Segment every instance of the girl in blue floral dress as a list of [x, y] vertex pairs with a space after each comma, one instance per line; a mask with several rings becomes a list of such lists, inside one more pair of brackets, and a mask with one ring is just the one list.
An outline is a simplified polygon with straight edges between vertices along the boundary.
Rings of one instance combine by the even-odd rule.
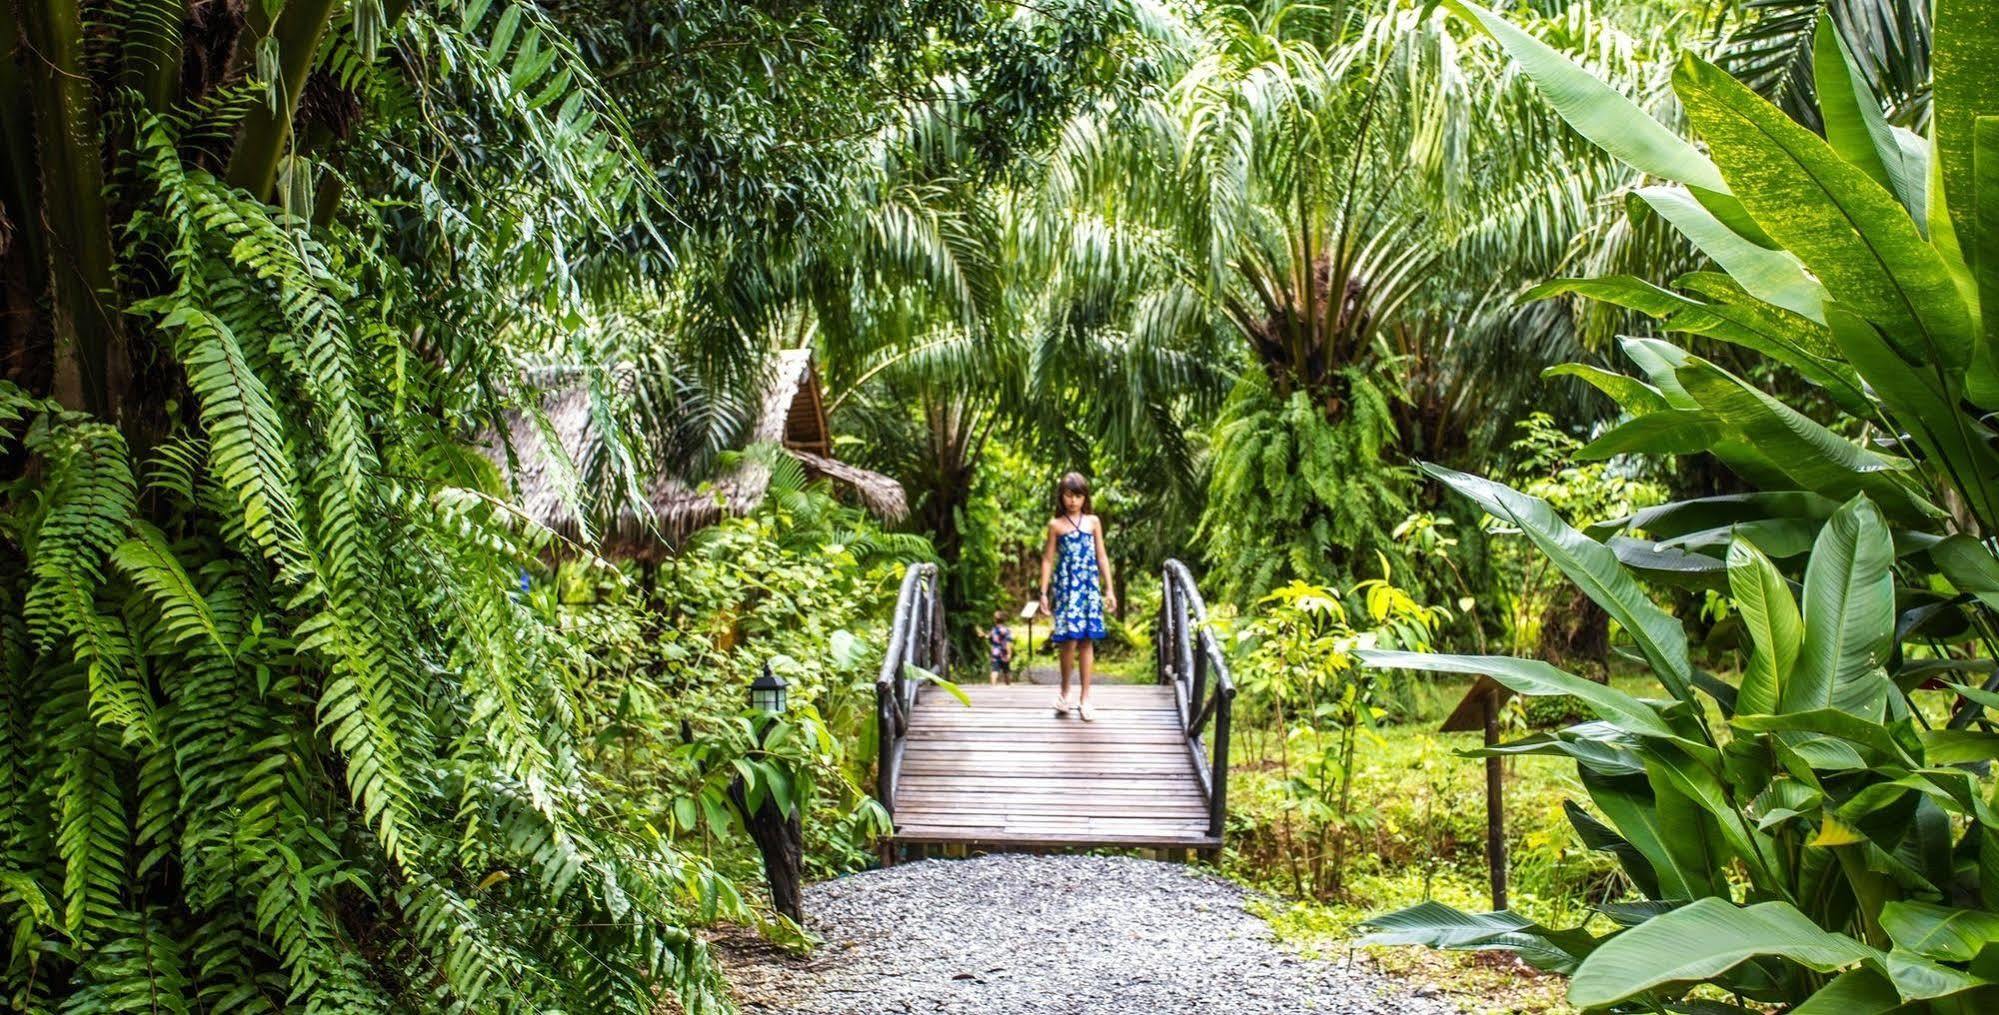
[[[1112, 570], [1099, 519], [1091, 513], [1087, 479], [1072, 471], [1061, 479], [1058, 489], [1059, 514], [1049, 521], [1041, 571], [1040, 606], [1053, 620], [1052, 642], [1059, 646], [1061, 688], [1053, 707], [1059, 715], [1075, 712], [1086, 722], [1095, 718], [1089, 699], [1095, 640], [1105, 637], [1104, 610], [1116, 610]], [[1069, 690], [1072, 671], [1079, 674], [1079, 695], [1072, 699]]]

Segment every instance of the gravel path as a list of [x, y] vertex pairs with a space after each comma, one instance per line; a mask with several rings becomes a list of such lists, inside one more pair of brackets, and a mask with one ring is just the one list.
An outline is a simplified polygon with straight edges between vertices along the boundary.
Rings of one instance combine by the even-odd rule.
[[908, 863], [815, 885], [805, 892], [809, 927], [825, 941], [808, 959], [796, 960], [755, 944], [724, 944], [721, 951], [745, 1014], [872, 1015], [879, 1013], [974, 1013], [1002, 1015], [1205, 1013], [1247, 1015], [1302, 1012], [1446, 1014], [1455, 1008], [1382, 977], [1358, 961], [1333, 963], [1301, 959], [1280, 947], [1265, 921], [1245, 910], [1248, 893], [1231, 883], [1182, 865], [1119, 857], [998, 855], [969, 860]]

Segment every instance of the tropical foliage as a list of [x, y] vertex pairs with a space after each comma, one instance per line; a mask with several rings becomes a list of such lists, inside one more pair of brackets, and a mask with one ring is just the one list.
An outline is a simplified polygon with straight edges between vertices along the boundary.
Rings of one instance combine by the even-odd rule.
[[[630, 498], [659, 462], [691, 467], [739, 430], [773, 302], [700, 296], [749, 293], [788, 264], [787, 245], [841, 213], [794, 214], [846, 188], [851, 155], [931, 76], [975, 68], [967, 109], [992, 111], [977, 147], [996, 160], [1071, 108], [1089, 73], [1016, 74], [1059, 51], [1088, 52], [1113, 28], [1105, 17], [1016, 21], [969, 2], [801, 11], [786, 5], [740, 5], [687, 22], [671, 10], [593, 9], [590, 4], [339, 2], [8, 4], [0, 7], [0, 123], [7, 153], [0, 207], [5, 352], [0, 639], [0, 914], [10, 941], [0, 976], [9, 1007], [27, 1010], [651, 1010], [669, 993], [697, 1011], [721, 1002], [719, 975], [691, 925], [721, 915], [752, 917], [710, 857], [729, 816], [708, 811], [700, 771], [653, 797], [632, 788], [653, 778], [607, 762], [602, 703], [625, 677], [605, 630], [659, 623], [627, 608], [584, 625], [539, 583], [554, 556], [572, 579], [617, 589], [633, 580], [530, 520], [482, 453], [510, 410], [535, 415], [542, 364], [586, 373], [603, 403], [622, 375], [642, 379], [635, 397], [595, 413], [606, 454], [555, 468], [568, 499], [602, 489]], [[702, 764], [743, 774], [751, 803], [768, 793], [798, 806], [815, 779], [842, 814], [867, 812], [836, 791], [844, 753], [809, 707], [787, 733], [741, 726], [740, 688], [684, 702], [704, 709]], [[792, 62], [823, 75], [772, 93], [745, 86], [744, 70]], [[842, 538], [836, 573], [859, 573], [868, 535], [828, 523], [811, 553]], [[704, 675], [733, 679], [745, 662], [699, 656]]]
[[[704, 929], [723, 920], [806, 945], [762, 904], [742, 814], [768, 801], [801, 821], [810, 876], [867, 866], [887, 815], [867, 794], [879, 637], [902, 565], [938, 562], [961, 634], [1028, 591], [1055, 476], [1089, 474], [1129, 605], [1102, 660], [1113, 676], [1142, 657], [1155, 568], [1168, 555], [1199, 563], [1239, 681], [1236, 839], [1221, 867], [1309, 904], [1363, 905], [1395, 857], [1472, 855], [1470, 816], [1449, 813], [1439, 741], [1390, 742], [1437, 720], [1433, 672], [1489, 677], [1537, 706], [1508, 706], [1506, 765], [1574, 761], [1532, 791], [1588, 797], [1528, 818], [1521, 913], [1470, 914], [1434, 902], [1377, 919], [1381, 939], [1513, 952], [1568, 975], [1581, 1006], [1973, 1011], [1990, 1005], [1999, 914], [1999, 831], [1991, 819], [1999, 649], [1999, 104], [1990, 96], [1999, 20], [1982, 0], [1537, 0], [1494, 12], [1464, 0], [609, 3], [598, 0], [7, 1], [0, 20], [0, 908], [5, 1006], [26, 1011], [700, 1011], [729, 1005]], [[835, 456], [901, 481], [911, 513], [890, 532], [753, 433], [773, 352], [812, 351]], [[719, 521], [683, 540], [648, 530], [663, 488], [717, 495]], [[744, 686], [767, 667], [791, 686], [783, 718], [747, 711]], [[726, 476], [745, 465], [770, 482], [738, 504]]]
[[[1655, 1007], [1709, 982], [1740, 998], [1814, 1010], [1973, 1009], [1990, 1003], [1991, 981], [1978, 959], [1999, 879], [1990, 865], [1994, 831], [1980, 770], [1993, 746], [1982, 726], [1992, 654], [1992, 437], [1980, 407], [1991, 405], [1991, 335], [1980, 317], [1982, 264], [1995, 256], [1975, 150], [1985, 99], [1966, 76], [1990, 47], [1992, 24], [1978, 5], [1943, 3], [1937, 9], [1931, 139], [1889, 125], [1836, 30], [1820, 23], [1814, 64], [1825, 137], [1814, 134], [1710, 64], [1687, 57], [1674, 82], [1702, 150], [1629, 107], [1615, 93], [1491, 13], [1468, 3], [1451, 5], [1501, 38], [1575, 129], [1634, 166], [1668, 182], [1639, 193], [1725, 270], [1675, 279], [1676, 292], [1624, 277], [1550, 283], [1540, 293], [1577, 292], [1657, 316], [1667, 329], [1747, 347], [1809, 380], [1841, 417], [1830, 428], [1701, 356], [1658, 339], [1625, 342], [1643, 378], [1575, 370], [1618, 400], [1626, 420], [1596, 439], [1587, 453], [1712, 454], [1758, 492], [1663, 504], [1593, 530], [1601, 536], [1635, 529], [1659, 540], [1599, 539], [1570, 527], [1543, 501], [1440, 466], [1427, 470], [1527, 536], [1623, 628], [1670, 698], [1651, 702], [1587, 683], [1543, 663], [1504, 657], [1374, 654], [1371, 665], [1486, 674], [1520, 695], [1576, 694], [1598, 720], [1494, 749], [1574, 758], [1597, 811], [1570, 809], [1579, 837], [1618, 859], [1642, 900], [1605, 902], [1610, 932], [1542, 926], [1505, 912], [1475, 916], [1427, 905], [1377, 919], [1383, 939], [1515, 951], [1535, 964], [1574, 973], [1569, 995], [1577, 1005]], [[1732, 601], [1746, 664], [1734, 682], [1695, 667], [1680, 622], [1646, 597], [1633, 575], [1718, 588]]]
[[1274, 745], [1256, 743], [1252, 750], [1274, 755], [1285, 799], [1277, 846], [1294, 892], [1309, 898], [1341, 895], [1351, 841], [1376, 821], [1373, 805], [1354, 796], [1356, 764], [1364, 740], [1376, 739], [1374, 727], [1402, 705], [1388, 676], [1356, 666], [1356, 653], [1365, 648], [1389, 647], [1425, 652], [1445, 611], [1420, 604], [1385, 579], [1371, 579], [1347, 592], [1293, 581], [1264, 597], [1255, 616], [1236, 632], [1236, 654], [1244, 676], [1241, 705], [1251, 730], [1264, 733]]

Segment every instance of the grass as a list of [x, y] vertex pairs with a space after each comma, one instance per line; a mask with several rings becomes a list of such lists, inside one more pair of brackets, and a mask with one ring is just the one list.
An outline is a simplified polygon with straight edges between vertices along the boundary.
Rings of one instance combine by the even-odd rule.
[[[1480, 733], [1437, 733], [1436, 727], [1469, 683], [1438, 682], [1421, 703], [1420, 719], [1378, 726], [1363, 740], [1356, 762], [1353, 815], [1344, 874], [1336, 890], [1314, 898], [1291, 872], [1302, 851], [1284, 833], [1287, 809], [1294, 829], [1302, 822], [1276, 763], [1273, 733], [1248, 729], [1232, 753], [1230, 848], [1224, 859], [1225, 873], [1278, 899], [1265, 913], [1281, 938], [1306, 954], [1347, 955], [1366, 918], [1429, 900], [1480, 913], [1491, 909], [1484, 851], [1485, 817], [1484, 763], [1455, 753], [1480, 746]], [[1507, 758], [1503, 778], [1511, 910], [1559, 927], [1582, 922], [1592, 901], [1616, 897], [1627, 888], [1613, 861], [1580, 845], [1563, 812], [1564, 799], [1586, 800], [1571, 762], [1557, 758]], [[1415, 947], [1366, 947], [1366, 951], [1383, 970], [1418, 984], [1429, 983], [1470, 1012], [1566, 1011], [1564, 978], [1540, 974], [1503, 953], [1443, 953]], [[1618, 678], [1618, 687], [1639, 696], [1659, 696], [1658, 684], [1646, 678]], [[1510, 704], [1508, 739], [1525, 733], [1518, 701]]]

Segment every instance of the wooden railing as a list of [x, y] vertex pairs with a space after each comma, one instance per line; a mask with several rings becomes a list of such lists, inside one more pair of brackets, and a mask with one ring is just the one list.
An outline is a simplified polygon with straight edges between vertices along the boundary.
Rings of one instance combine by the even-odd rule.
[[[1207, 623], [1205, 604], [1189, 570], [1178, 560], [1168, 559], [1162, 569], [1162, 599], [1154, 636], [1158, 682], [1174, 687], [1186, 741], [1209, 806], [1209, 834], [1218, 839], [1224, 834], [1232, 704], [1236, 691], [1225, 658]], [[1203, 730], [1211, 720], [1214, 725], [1212, 760], [1203, 739]]]
[[893, 814], [895, 789], [911, 712], [920, 682], [908, 678], [905, 666], [914, 666], [944, 677], [948, 664], [948, 640], [938, 567], [932, 563], [916, 563], [906, 567], [894, 614], [889, 641], [876, 683], [878, 763], [877, 800]]

